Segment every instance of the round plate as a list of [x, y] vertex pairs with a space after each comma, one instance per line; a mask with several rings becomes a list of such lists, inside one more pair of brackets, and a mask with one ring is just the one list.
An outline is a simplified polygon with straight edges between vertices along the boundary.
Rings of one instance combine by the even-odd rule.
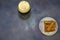
[[[57, 31], [58, 29], [58, 25], [55, 19], [54, 19], [50, 17], [46, 17], [42, 19], [39, 24], [39, 28], [41, 32], [45, 35], [50, 36], [54, 35]], [[54, 21], [56, 26], [55, 25], [55, 30], [53, 31], [47, 32], [45, 31], [45, 27], [44, 22], [45, 20], [49, 21], [53, 20], [51, 21]]]

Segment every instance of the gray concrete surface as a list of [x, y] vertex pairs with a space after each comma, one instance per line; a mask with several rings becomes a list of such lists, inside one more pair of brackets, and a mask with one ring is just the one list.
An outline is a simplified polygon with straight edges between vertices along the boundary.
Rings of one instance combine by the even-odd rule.
[[[24, 20], [25, 19], [22, 19], [20, 18], [17, 10], [17, 6], [19, 2], [20, 1], [22, 0], [0, 0], [0, 40], [60, 40], [60, 0], [28, 0], [26, 1], [30, 2], [31, 8], [30, 14], [31, 12], [31, 14], [29, 18]], [[48, 16], [49, 17], [55, 18], [53, 19], [57, 19], [56, 20], [58, 24], [58, 32], [54, 35], [50, 37], [44, 35], [40, 32], [39, 27], [39, 21], [43, 18]]]

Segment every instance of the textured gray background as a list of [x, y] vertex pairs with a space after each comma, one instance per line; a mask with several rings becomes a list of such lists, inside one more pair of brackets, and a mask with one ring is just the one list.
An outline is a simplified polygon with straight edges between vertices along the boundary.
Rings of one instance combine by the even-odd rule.
[[[31, 12], [31, 14], [29, 18], [25, 20], [21, 19], [18, 14], [17, 7], [17, 6], [19, 2], [20, 1], [22, 0], [0, 0], [0, 40], [60, 40], [60, 0], [28, 0], [26, 1], [30, 2], [31, 8], [30, 14]], [[42, 18], [47, 17], [47, 16], [52, 17], [55, 19], [56, 19], [57, 22], [59, 27], [58, 30], [58, 32], [54, 35], [50, 37], [44, 35], [40, 32], [39, 27], [39, 22]]]

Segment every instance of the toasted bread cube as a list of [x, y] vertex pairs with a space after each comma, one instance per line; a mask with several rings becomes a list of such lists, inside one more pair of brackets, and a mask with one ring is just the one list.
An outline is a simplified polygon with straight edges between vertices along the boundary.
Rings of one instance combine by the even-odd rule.
[[53, 21], [44, 21], [44, 31], [46, 32], [50, 32], [55, 31], [56, 23]]

